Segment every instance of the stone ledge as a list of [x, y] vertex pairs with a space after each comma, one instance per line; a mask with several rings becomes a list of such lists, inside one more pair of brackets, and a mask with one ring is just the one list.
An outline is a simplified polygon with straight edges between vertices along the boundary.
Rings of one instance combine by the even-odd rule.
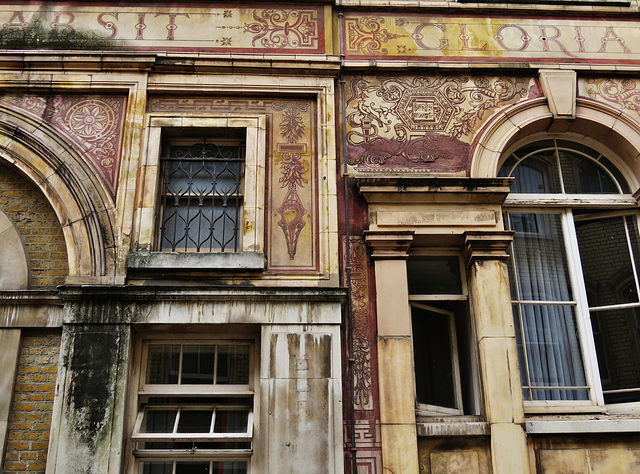
[[417, 432], [419, 437], [431, 437], [436, 436], [438, 437], [453, 436], [457, 437], [462, 436], [484, 436], [490, 434], [490, 428], [489, 423], [480, 421], [453, 421], [449, 422], [421, 422], [417, 423]]
[[177, 270], [182, 271], [187, 270], [191, 272], [220, 270], [227, 271], [238, 271], [263, 272], [266, 268], [266, 258], [263, 253], [251, 252], [229, 252], [205, 253], [187, 252], [183, 253], [175, 252], [130, 252], [127, 259], [127, 268], [138, 270], [159, 270], [166, 271]]
[[615, 419], [605, 420], [601, 419], [595, 420], [530, 420], [525, 423], [526, 432], [530, 434], [572, 433], [604, 433], [639, 432], [640, 418], [634, 418], [632, 419]]

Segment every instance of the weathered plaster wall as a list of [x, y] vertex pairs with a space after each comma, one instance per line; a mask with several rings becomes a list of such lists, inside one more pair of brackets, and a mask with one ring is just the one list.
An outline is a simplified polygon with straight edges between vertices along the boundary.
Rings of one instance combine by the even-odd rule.
[[119, 471], [122, 461], [122, 448], [125, 401], [131, 338], [131, 328], [126, 325], [107, 325], [83, 324], [65, 326], [63, 330], [62, 345], [63, 362], [61, 366], [59, 396], [56, 400], [54, 419], [54, 448], [51, 453], [51, 472], [74, 474], [99, 474]]
[[629, 473], [640, 472], [640, 436], [633, 434], [624, 435], [610, 433], [595, 435], [582, 435], [578, 434], [562, 436], [555, 435], [531, 437], [531, 443], [535, 452], [535, 461], [537, 472], [541, 474], [555, 474], [578, 473], [582, 474], [619, 473]]
[[490, 442], [489, 438], [473, 437], [453, 437], [449, 438], [420, 438], [418, 442], [420, 474], [491, 474], [491, 457]]

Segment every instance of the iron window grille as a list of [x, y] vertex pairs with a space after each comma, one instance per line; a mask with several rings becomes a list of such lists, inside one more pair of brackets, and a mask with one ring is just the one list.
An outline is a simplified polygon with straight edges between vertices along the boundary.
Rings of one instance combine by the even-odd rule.
[[237, 252], [241, 244], [241, 236], [243, 203], [244, 144], [221, 145], [203, 142], [186, 144], [168, 144], [165, 156], [161, 158], [163, 185], [161, 196], [162, 216], [160, 230], [160, 248], [165, 251], [218, 252]]

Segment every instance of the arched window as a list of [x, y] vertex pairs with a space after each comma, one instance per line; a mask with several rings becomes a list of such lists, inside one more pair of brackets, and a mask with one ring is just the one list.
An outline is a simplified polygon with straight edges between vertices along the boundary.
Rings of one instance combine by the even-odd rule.
[[509, 268], [514, 318], [519, 354], [524, 399], [532, 403], [555, 401], [560, 404], [590, 401], [597, 404], [640, 401], [640, 335], [638, 331], [640, 319], [639, 283], [640, 253], [637, 205], [622, 174], [604, 154], [580, 143], [554, 138], [534, 142], [521, 147], [504, 157], [498, 175], [515, 178], [510, 196], [505, 204], [505, 228], [515, 231]]

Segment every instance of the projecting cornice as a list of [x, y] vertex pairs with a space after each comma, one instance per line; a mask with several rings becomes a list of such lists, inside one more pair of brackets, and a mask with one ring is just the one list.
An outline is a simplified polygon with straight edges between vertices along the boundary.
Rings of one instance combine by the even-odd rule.
[[510, 191], [513, 178], [483, 178], [479, 179], [469, 178], [413, 177], [359, 177], [353, 178], [361, 194], [369, 204], [430, 203], [464, 204], [475, 203], [502, 204]]

